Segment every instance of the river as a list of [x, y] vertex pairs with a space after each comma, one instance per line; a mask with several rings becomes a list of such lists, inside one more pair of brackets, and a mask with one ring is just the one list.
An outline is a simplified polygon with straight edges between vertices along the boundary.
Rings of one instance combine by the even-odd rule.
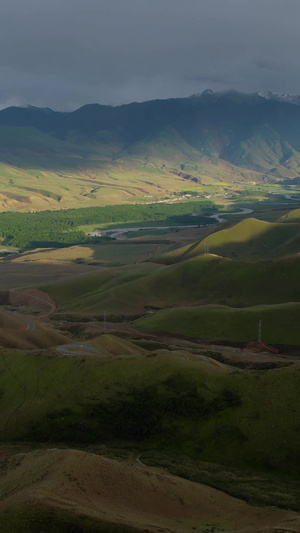
[[[199, 227], [199, 223], [194, 225], [186, 225], [156, 226], [148, 227], [150, 226], [142, 227], [144, 226], [134, 227], [127, 227], [112, 229], [112, 230], [93, 232], [93, 235], [98, 235], [100, 236], [104, 234], [108, 235], [113, 238], [117, 240], [124, 240], [128, 238], [126, 234], [130, 232], [134, 232], [142, 230], [162, 230], [166, 229], [187, 228], [195, 228]], [[238, 208], [241, 210], [239, 211], [224, 213], [216, 213], [208, 216], [207, 218], [212, 218], [216, 220], [218, 224], [226, 221], [227, 219], [223, 215], [244, 215], [252, 213], [254, 209], [244, 208]], [[199, 212], [193, 216], [199, 216], [200, 214]]]

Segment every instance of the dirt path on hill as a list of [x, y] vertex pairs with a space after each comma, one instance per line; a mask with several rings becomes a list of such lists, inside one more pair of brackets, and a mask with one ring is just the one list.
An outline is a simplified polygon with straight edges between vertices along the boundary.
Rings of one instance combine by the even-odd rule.
[[[9, 290], [9, 302], [12, 306], [19, 307], [28, 307], [35, 306], [41, 309], [41, 313], [35, 318], [41, 319], [45, 319], [55, 313], [56, 309], [56, 305], [54, 301], [50, 298], [48, 294], [44, 292], [37, 289], [18, 289], [17, 288]], [[32, 329], [30, 326], [28, 329]]]
[[69, 343], [71, 344], [60, 345], [56, 347], [56, 350], [61, 353], [68, 355], [83, 356], [95, 356], [103, 355], [101, 351], [98, 350], [92, 346], [84, 344], [74, 343]]

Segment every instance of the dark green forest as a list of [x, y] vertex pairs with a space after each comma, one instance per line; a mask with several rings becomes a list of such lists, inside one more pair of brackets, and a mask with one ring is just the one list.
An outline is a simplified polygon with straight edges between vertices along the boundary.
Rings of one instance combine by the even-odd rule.
[[52, 211], [24, 213], [6, 212], [0, 213], [0, 236], [3, 246], [12, 246], [24, 249], [33, 249], [39, 247], [58, 247], [71, 246], [77, 244], [93, 243], [108, 239], [108, 237], [87, 237], [84, 232], [79, 230], [79, 226], [93, 224], [97, 225], [150, 222], [167, 222], [171, 224], [210, 224], [214, 221], [204, 216], [190, 217], [194, 213], [198, 213], [213, 207], [213, 203], [208, 200], [172, 204], [141, 204], [119, 205]]

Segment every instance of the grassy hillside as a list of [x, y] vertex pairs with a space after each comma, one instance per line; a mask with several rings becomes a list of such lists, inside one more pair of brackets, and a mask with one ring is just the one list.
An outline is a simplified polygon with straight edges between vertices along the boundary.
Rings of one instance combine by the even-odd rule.
[[136, 533], [138, 529], [121, 524], [110, 523], [106, 521], [102, 521], [82, 515], [74, 514], [59, 508], [49, 507], [48, 501], [44, 504], [37, 504], [33, 502], [28, 497], [28, 502], [12, 506], [8, 509], [0, 510], [0, 533], [22, 533], [26, 531], [29, 533], [34, 533], [38, 531], [43, 531], [43, 533], [52, 533], [56, 532], [63, 533], [69, 533], [73, 531], [88, 533]]
[[267, 260], [288, 255], [297, 253], [299, 250], [300, 234], [300, 225], [296, 223], [285, 224], [267, 222], [253, 218], [248, 218], [230, 227], [217, 231], [209, 235], [200, 241], [161, 255], [156, 260], [168, 264], [198, 256], [207, 252], [207, 249], [211, 253], [234, 259], [250, 262], [262, 260]]
[[98, 273], [73, 277], [45, 285], [41, 287], [57, 302], [59, 311], [87, 314], [95, 314], [105, 312], [121, 315], [133, 315], [143, 312], [146, 306], [153, 306], [158, 308], [208, 304], [212, 303], [240, 307], [262, 304], [274, 304], [300, 300], [300, 262], [298, 257], [276, 262], [242, 263], [213, 255], [207, 254], [174, 265], [163, 267], [147, 263], [136, 266], [129, 271], [129, 267], [121, 269], [100, 269]]
[[121, 242], [107, 244], [103, 243], [99, 245], [90, 245], [72, 246], [64, 248], [46, 248], [27, 251], [10, 258], [10, 262], [15, 266], [24, 264], [45, 265], [45, 264], [62, 265], [70, 263], [77, 264], [112, 266], [134, 263], [149, 259], [152, 256], [161, 248], [167, 248], [168, 244], [153, 244], [150, 239], [149, 245], [145, 242], [136, 244], [131, 242], [130, 240]]
[[[71, 142], [57, 138], [33, 128], [8, 128], [0, 127], [0, 139], [4, 139], [0, 153], [0, 173], [1, 177], [0, 196], [0, 211], [14, 211], [51, 210], [141, 202], [157, 199], [173, 198], [177, 194], [181, 195], [182, 191], [197, 186], [197, 193], [203, 198], [207, 191], [201, 186], [224, 180], [232, 188], [234, 178], [242, 183], [247, 179], [253, 180], [261, 178], [260, 173], [245, 169], [242, 176], [239, 168], [225, 162], [218, 167], [212, 166], [210, 161], [202, 160], [203, 154], [186, 144], [183, 139], [162, 133], [155, 139], [146, 139], [131, 146], [125, 150], [121, 150], [119, 143], [106, 143], [97, 138], [92, 141], [85, 138], [80, 142]], [[188, 167], [191, 160], [196, 162], [191, 174]]]
[[127, 340], [118, 337], [114, 335], [106, 334], [102, 334], [97, 337], [93, 338], [91, 342], [93, 346], [100, 350], [101, 354], [106, 355], [130, 355], [134, 356], [147, 354], [149, 352], [147, 350]]
[[1, 411], [0, 422], [1, 439], [75, 443], [112, 444], [146, 449], [171, 450], [218, 463], [285, 472], [295, 472], [299, 467], [299, 441], [294, 438], [287, 439], [287, 435], [296, 435], [298, 426], [300, 405], [298, 392], [300, 375], [298, 367], [283, 369], [260, 373], [227, 373], [222, 370], [197, 361], [184, 360], [167, 353], [148, 356], [137, 355], [106, 360], [98, 357], [89, 358], [53, 357], [45, 354], [37, 357], [15, 353], [1, 353], [0, 364]]
[[0, 310], [0, 344], [2, 347], [22, 349], [48, 348], [56, 345], [68, 343], [68, 339], [65, 336], [51, 328], [47, 328], [31, 319], [33, 317], [27, 317], [18, 313], [13, 313], [10, 311], [6, 311]]
[[274, 171], [274, 166], [280, 172], [290, 170], [296, 170], [299, 165], [300, 159], [300, 155], [298, 151], [294, 149], [286, 140], [283, 140], [279, 132], [269, 126], [263, 125], [256, 128], [254, 132], [239, 144], [238, 148], [229, 149], [230, 153], [230, 160], [235, 164], [261, 170]]
[[281, 218], [281, 221], [284, 222], [288, 223], [293, 222], [297, 222], [297, 224], [300, 220], [300, 209], [293, 209], [293, 210], [289, 212]]
[[77, 276], [73, 276], [43, 285], [43, 290], [50, 294], [58, 305], [58, 310], [67, 310], [77, 312], [81, 309], [88, 309], [93, 301], [95, 305], [94, 312], [101, 310], [101, 300], [111, 300], [111, 305], [108, 309], [115, 307], [121, 312], [124, 306], [130, 305], [130, 300], [124, 301], [122, 306], [118, 296], [115, 296], [115, 292], [118, 293], [120, 287], [129, 284], [133, 281], [137, 281], [141, 278], [146, 277], [160, 268], [158, 265], [151, 263], [142, 263], [142, 264], [123, 266], [125, 267], [103, 267], [92, 273], [82, 274]]
[[265, 342], [272, 344], [285, 344], [300, 345], [300, 334], [298, 326], [298, 321], [300, 314], [300, 303], [285, 303], [276, 305], [261, 305], [244, 308], [233, 308], [216, 305], [207, 305], [199, 307], [170, 309], [165, 309], [143, 317], [135, 321], [135, 325], [149, 331], [167, 332], [184, 335], [206, 340], [249, 342], [257, 339], [259, 321], [262, 321], [262, 337]]

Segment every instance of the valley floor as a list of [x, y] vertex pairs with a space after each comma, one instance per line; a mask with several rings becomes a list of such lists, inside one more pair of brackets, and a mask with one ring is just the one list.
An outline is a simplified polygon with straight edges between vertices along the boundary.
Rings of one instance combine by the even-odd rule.
[[[157, 236], [143, 234], [119, 243], [30, 250], [16, 255], [2, 258], [0, 264], [0, 432], [0, 533], [36, 533], [42, 524], [45, 532], [130, 533], [137, 531], [161, 533], [300, 532], [299, 442], [297, 438], [300, 412], [299, 393], [300, 351], [293, 325], [280, 328], [286, 318], [298, 316], [298, 262], [299, 222], [287, 220], [272, 223], [250, 218], [236, 224], [232, 220], [219, 227], [186, 229]], [[257, 324], [263, 315], [263, 334], [268, 335], [267, 319], [278, 334], [278, 342], [257, 341]], [[203, 333], [204, 316], [209, 317], [205, 337]], [[252, 316], [255, 330], [245, 328]], [[215, 249], [212, 254], [207, 251], [207, 244]], [[239, 298], [243, 305], [237, 305], [233, 298]]]

